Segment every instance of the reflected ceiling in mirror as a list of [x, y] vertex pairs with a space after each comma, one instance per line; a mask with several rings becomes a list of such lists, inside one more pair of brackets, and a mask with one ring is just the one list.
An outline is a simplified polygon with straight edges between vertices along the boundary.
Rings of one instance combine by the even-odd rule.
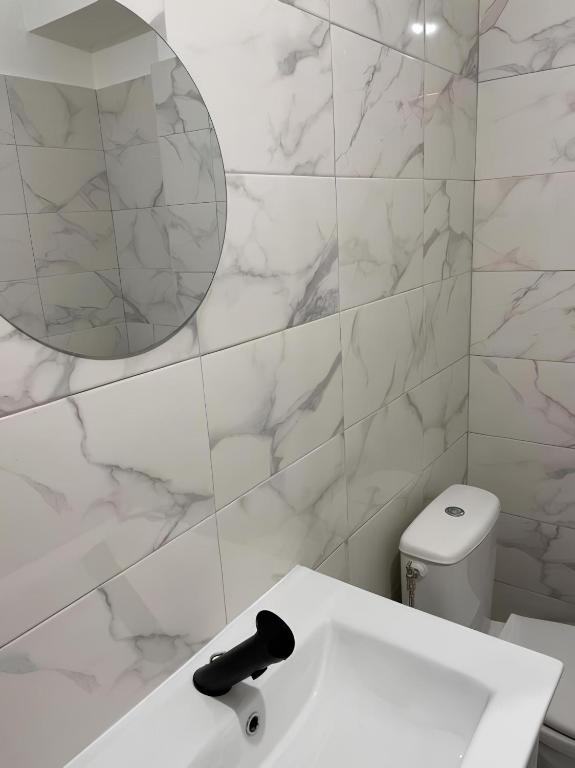
[[[56, 349], [83, 356], [105, 359], [139, 354], [167, 339], [192, 317], [207, 292], [219, 260], [226, 219], [225, 177], [217, 138], [202, 97], [185, 67], [157, 34], [138, 20], [134, 36], [106, 47], [100, 39], [97, 51], [81, 51], [90, 60], [84, 85], [9, 75], [0, 75], [0, 314], [23, 332]], [[69, 46], [46, 40], [42, 51], [52, 50], [61, 59]], [[51, 73], [48, 61], [39, 71]]]

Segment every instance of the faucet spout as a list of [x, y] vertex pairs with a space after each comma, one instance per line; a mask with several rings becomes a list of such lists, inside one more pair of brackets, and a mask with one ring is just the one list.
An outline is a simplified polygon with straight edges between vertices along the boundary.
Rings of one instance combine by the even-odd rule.
[[209, 663], [196, 670], [192, 679], [196, 689], [205, 695], [214, 697], [221, 696], [229, 692], [233, 686], [250, 676], [255, 680], [265, 672], [268, 666], [286, 659], [292, 654], [295, 647], [294, 635], [288, 625], [278, 616], [270, 611], [265, 610], [259, 612], [256, 617], [256, 633], [252, 636], [228, 651], [213, 657]]

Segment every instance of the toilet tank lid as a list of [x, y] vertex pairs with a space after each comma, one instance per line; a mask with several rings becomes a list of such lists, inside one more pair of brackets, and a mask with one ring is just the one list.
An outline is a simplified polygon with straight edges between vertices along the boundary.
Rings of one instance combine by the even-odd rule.
[[492, 530], [499, 516], [500, 506], [498, 498], [490, 492], [470, 486], [462, 485], [452, 485], [427, 506], [403, 533], [400, 543], [400, 551], [407, 556], [438, 564], [448, 565], [460, 562], [478, 546]]

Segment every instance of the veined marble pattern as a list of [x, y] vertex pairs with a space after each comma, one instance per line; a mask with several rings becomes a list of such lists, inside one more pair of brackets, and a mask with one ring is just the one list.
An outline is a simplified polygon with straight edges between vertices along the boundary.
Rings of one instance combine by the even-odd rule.
[[575, 448], [575, 365], [508, 358], [471, 357], [470, 431], [486, 434]]
[[19, 147], [18, 152], [27, 210], [31, 213], [70, 211], [110, 210], [110, 199], [104, 151], [35, 147]]
[[227, 177], [229, 198], [226, 234], [223, 252], [212, 287], [198, 314], [202, 352], [207, 352], [317, 319], [337, 312], [339, 306], [335, 187], [333, 179], [278, 176], [232, 176]]
[[[86, 356], [93, 356], [98, 358], [113, 357], [122, 357], [130, 353], [128, 334], [125, 322], [117, 325], [107, 325], [61, 334], [53, 334], [46, 338], [46, 342], [62, 351]], [[141, 345], [136, 349], [142, 349]], [[149, 343], [153, 343], [153, 338]]]
[[15, 140], [12, 120], [7, 91], [6, 80], [5, 76], [0, 76], [0, 144], [14, 144]]
[[103, 88], [97, 91], [97, 95], [104, 149], [123, 148], [132, 145], [157, 142], [156, 115], [151, 75], [140, 77]]
[[342, 393], [339, 319], [332, 317], [206, 356], [202, 360], [213, 468], [216, 505], [220, 508], [326, 441], [342, 429]]
[[408, 395], [404, 395], [366, 419], [345, 430], [346, 472], [349, 499], [348, 512], [350, 531], [356, 530], [398, 493], [416, 480], [422, 468], [423, 440], [423, 426], [420, 412], [413, 404]]
[[147, 322], [151, 324], [178, 327], [184, 319], [178, 305], [176, 280], [176, 276], [171, 270], [147, 269], [120, 269], [120, 275], [125, 307], [126, 320], [134, 322]]
[[334, 70], [334, 102], [336, 157], [336, 171], [338, 176], [422, 177], [423, 165], [423, 64], [377, 43], [337, 27], [332, 27]]
[[475, 273], [473, 277], [473, 304], [471, 338], [471, 350], [474, 354], [542, 360], [575, 361], [575, 317], [572, 312], [575, 299], [575, 272], [519, 272]]
[[477, 181], [475, 197], [474, 269], [483, 271], [540, 270], [569, 270], [575, 266], [573, 255], [573, 242], [575, 238], [575, 172]]
[[[171, 206], [165, 207], [164, 212], [169, 243], [172, 269], [183, 272], [214, 272], [218, 267], [221, 249], [219, 238], [218, 204], [210, 203], [195, 203], [197, 204]], [[225, 228], [226, 213], [224, 209], [223, 216], [223, 228]]]
[[428, 467], [424, 471], [421, 475], [418, 482], [422, 490], [421, 510], [447, 488], [454, 484], [465, 484], [467, 480], [468, 463], [467, 440], [467, 435], [464, 435]]
[[195, 320], [191, 321], [163, 345], [134, 357], [112, 360], [101, 360], [73, 357], [42, 345], [22, 333], [0, 317], [0, 353], [3, 363], [0, 369], [0, 415], [7, 415], [73, 393], [79, 392], [195, 357], [200, 353]]
[[437, 283], [424, 286], [424, 309], [425, 347], [423, 366], [424, 378], [431, 376], [469, 353], [469, 321], [471, 298], [471, 274], [465, 274]]
[[422, 376], [423, 291], [418, 289], [342, 313], [341, 320], [344, 386], [344, 410], [346, 427], [350, 426], [421, 382]]
[[[30, 628], [204, 519], [214, 511], [207, 431], [199, 361], [192, 361], [59, 401], [0, 422], [0, 485], [3, 497], [0, 590], [0, 604], [4, 617], [0, 634], [0, 646]], [[163, 399], [162, 408], [152, 407]], [[129, 397], [131, 408], [124, 407]], [[31, 528], [38, 534], [30, 537]]]
[[493, 620], [506, 622], [511, 613], [544, 620], [575, 624], [575, 605], [515, 587], [496, 581], [494, 589], [492, 614]]
[[201, 91], [210, 91], [209, 107], [213, 123], [217, 128], [228, 172], [272, 173], [315, 175], [333, 175], [333, 105], [330, 30], [326, 22], [284, 3], [267, 0], [251, 0], [248, 6], [223, 0], [214, 0], [200, 10], [191, 6], [178, 8], [178, 23], [170, 26], [170, 43], [193, 72]]
[[118, 269], [118, 262], [112, 217], [110, 212], [81, 212], [32, 214], [28, 217], [37, 273], [40, 276], [96, 270]]
[[347, 535], [347, 514], [343, 438], [339, 435], [217, 513], [218, 527], [228, 620], [236, 616], [298, 564], [315, 567], [327, 558], [343, 541]]
[[362, 179], [337, 179], [338, 229], [340, 261], [340, 285], [341, 305], [343, 309], [359, 305], [397, 293], [421, 286], [423, 281], [423, 181], [417, 180]]
[[409, 401], [416, 410], [423, 428], [423, 466], [426, 466], [439, 457], [454, 443], [468, 431], [468, 409], [469, 361], [467, 356], [458, 362], [427, 380], [407, 394]]
[[490, 490], [500, 498], [504, 512], [541, 521], [575, 528], [575, 450], [571, 449], [515, 440], [471, 434], [469, 438], [469, 483]]
[[182, 63], [176, 58], [172, 58], [153, 63], [151, 67], [151, 74], [153, 89], [153, 95], [157, 125], [157, 136], [163, 136], [176, 133], [183, 133], [210, 127], [210, 117], [201, 95], [196, 85]]
[[111, 206], [112, 210], [147, 208], [162, 206], [164, 202], [165, 184], [163, 164], [163, 158], [158, 143], [146, 143], [106, 151], [105, 156], [110, 192]]
[[331, 0], [331, 22], [404, 52], [420, 58], [424, 57], [424, 0], [353, 0]]
[[6, 215], [0, 215], [0, 282], [36, 278], [36, 272], [33, 252], [30, 240], [30, 235], [27, 216], [22, 214]]
[[17, 152], [15, 146], [5, 145], [0, 145], [0, 215], [9, 214], [25, 213], [26, 209]]
[[571, 0], [555, 0], [543, 3], [538, 0], [481, 0], [481, 38], [479, 72], [479, 80], [485, 80], [522, 74], [575, 64], [575, 15]]
[[160, 152], [164, 183], [166, 204], [171, 205], [190, 203], [210, 202], [216, 200], [210, 130], [201, 130], [189, 133], [177, 134], [161, 137], [159, 141]]
[[456, 74], [462, 74], [476, 78], [478, 50], [478, 8], [479, 0], [425, 0], [425, 58], [429, 62], [443, 67]]
[[137, 210], [114, 211], [113, 217], [117, 246], [118, 260], [121, 268], [162, 268], [169, 269], [171, 265], [170, 246], [166, 223], [166, 209], [157, 207]]
[[180, 315], [182, 321], [188, 318], [196, 312], [208, 290], [214, 277], [214, 273], [208, 272], [176, 272], [176, 293]]
[[[0, 724], [3, 758], [11, 768], [60, 768], [135, 705], [192, 656], [226, 624], [215, 521], [211, 518], [93, 592], [36, 629], [0, 651], [0, 705], [6, 713]], [[43, 727], [35, 729], [35, 739], [24, 738], [21, 711], [26, 711], [29, 722], [41, 723]]]
[[96, 95], [93, 89], [18, 77], [7, 77], [8, 94], [13, 120], [16, 145], [23, 145], [97, 150], [102, 148], [102, 138], [98, 116]]
[[425, 283], [431, 283], [470, 271], [472, 265], [474, 206], [474, 183], [470, 181], [447, 181], [425, 181], [424, 242], [423, 277]]
[[370, 520], [351, 536], [348, 544], [349, 558], [349, 583], [388, 598], [397, 599], [401, 591], [399, 543], [403, 532], [421, 511], [421, 484], [415, 483], [406, 488], [374, 515]]
[[571, 109], [574, 68], [568, 67], [533, 74], [524, 77], [499, 79], [479, 84], [479, 118], [477, 135], [477, 179], [485, 179], [575, 170], [575, 112]]
[[502, 513], [498, 526], [497, 579], [507, 584], [559, 599], [571, 603], [575, 603], [575, 532], [574, 528], [562, 527]]
[[47, 332], [37, 280], [32, 279], [6, 282], [0, 282], [0, 315], [15, 326], [31, 336], [41, 338], [45, 336]]
[[124, 305], [118, 269], [98, 272], [86, 272], [56, 275], [39, 278], [39, 284], [48, 335], [63, 333], [97, 326], [124, 322]]
[[477, 85], [472, 79], [452, 74], [430, 64], [425, 64], [424, 132], [424, 176], [428, 179], [462, 179], [473, 180], [475, 176], [475, 153], [477, 110]]

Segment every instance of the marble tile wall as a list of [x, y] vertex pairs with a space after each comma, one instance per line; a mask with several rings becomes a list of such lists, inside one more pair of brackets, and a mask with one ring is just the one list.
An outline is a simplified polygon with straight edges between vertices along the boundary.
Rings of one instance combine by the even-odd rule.
[[[113, 269], [108, 238], [111, 216], [118, 240], [118, 268], [123, 276], [145, 274], [147, 283], [133, 281], [141, 301], [171, 257], [184, 277], [191, 253], [213, 273], [212, 244], [224, 242], [215, 281], [195, 320], [153, 351], [127, 360], [82, 360], [41, 346], [3, 321], [0, 329], [0, 441], [0, 488], [7, 531], [0, 598], [8, 618], [0, 642], [0, 706], [9, 700], [14, 714], [27, 707], [37, 727], [34, 740], [24, 738], [15, 714], [0, 725], [0, 751], [12, 768], [58, 768], [195, 652], [228, 621], [299, 562], [388, 597], [399, 595], [397, 545], [403, 530], [424, 505], [451, 483], [465, 481], [467, 470], [468, 375], [475, 127], [476, 0], [436, 0], [425, 10], [421, 0], [381, 0], [353, 3], [319, 0], [188, 3], [176, 0], [126, 0], [126, 4], [166, 31], [169, 42], [193, 74], [219, 134], [226, 177], [206, 174], [192, 190], [185, 175], [173, 174], [163, 189], [166, 207], [128, 205], [126, 191], [113, 190], [114, 211], [50, 211], [31, 233], [41, 255], [41, 280], [49, 280], [93, 262], [106, 275]], [[182, 152], [201, 171], [216, 154], [208, 115], [171, 63], [152, 74], [161, 160], [169, 163], [171, 151]], [[150, 104], [148, 84], [140, 82], [107, 93], [103, 152], [120, 158], [150, 144], [120, 103], [138, 111]], [[19, 230], [22, 204], [0, 185], [6, 197], [5, 239]], [[5, 118], [0, 88], [0, 135], [8, 174], [13, 127]], [[12, 257], [25, 287], [30, 244]], [[168, 307], [158, 306], [158, 323], [145, 331], [161, 339]], [[194, 301], [194, 286], [180, 279], [171, 289]], [[81, 239], [90, 213], [98, 233], [89, 245]], [[127, 317], [126, 337], [142, 333], [141, 325]], [[227, 188], [226, 240], [219, 225]], [[74, 336], [64, 316], [60, 339]], [[63, 259], [53, 258], [53, 242], [62, 243]], [[30, 526], [42, 533], [29, 540]]]
[[573, 192], [574, 170], [571, 148], [575, 129], [570, 103], [575, 66], [572, 41], [575, 30], [575, 12], [570, 2], [541, 3], [530, 0], [480, 0], [479, 84], [473, 263], [473, 307], [471, 328], [469, 482], [491, 490], [501, 498], [503, 507], [497, 575], [496, 608], [502, 618], [512, 611], [575, 623], [572, 575], [575, 555], [573, 482], [575, 403], [572, 396], [575, 365], [573, 306], [575, 286]]

